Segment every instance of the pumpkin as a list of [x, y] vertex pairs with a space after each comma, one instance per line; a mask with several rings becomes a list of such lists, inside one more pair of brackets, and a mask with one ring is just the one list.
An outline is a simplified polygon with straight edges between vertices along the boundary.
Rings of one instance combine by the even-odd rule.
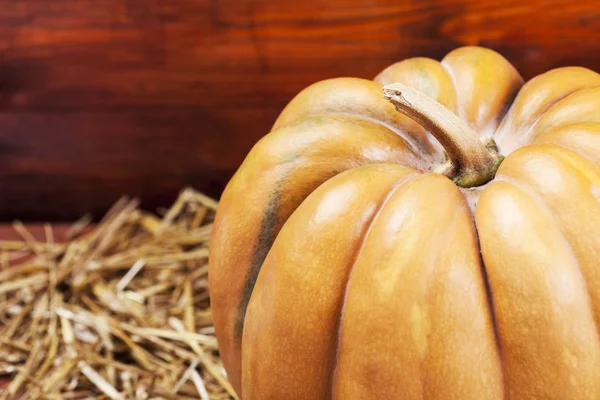
[[525, 83], [514, 67], [498, 53], [481, 47], [466, 47], [453, 50], [440, 62], [427, 58], [411, 58], [389, 66], [372, 81], [355, 78], [328, 79], [305, 88], [285, 107], [270, 132], [255, 145], [224, 191], [216, 217], [211, 241], [209, 279], [216, 333], [229, 379], [243, 400], [293, 399], [600, 399], [600, 74], [584, 68], [568, 67], [551, 70]]

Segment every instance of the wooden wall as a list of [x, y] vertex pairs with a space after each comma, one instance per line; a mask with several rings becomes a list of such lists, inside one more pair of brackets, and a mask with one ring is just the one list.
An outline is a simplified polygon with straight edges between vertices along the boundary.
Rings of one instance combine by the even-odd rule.
[[499, 50], [528, 77], [557, 66], [575, 63], [600, 70], [600, 2], [566, 1], [369, 0], [0, 0], [0, 219], [53, 220], [74, 218], [89, 210], [99, 215], [121, 194], [141, 196], [147, 208], [169, 204], [185, 183], [217, 196], [255, 141], [267, 132], [279, 111], [297, 91], [316, 80], [343, 75], [372, 77], [386, 65], [403, 58], [420, 55], [439, 58], [448, 51], [463, 44], [480, 44]]

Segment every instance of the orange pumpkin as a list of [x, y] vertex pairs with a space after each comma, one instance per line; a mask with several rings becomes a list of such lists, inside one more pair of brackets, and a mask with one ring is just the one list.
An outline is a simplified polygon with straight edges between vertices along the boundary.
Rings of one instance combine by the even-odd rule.
[[580, 67], [558, 68], [524, 83], [517, 71], [498, 53], [481, 47], [464, 47], [451, 52], [440, 62], [426, 58], [408, 59], [388, 67], [372, 81], [354, 78], [331, 79], [317, 83], [300, 92], [281, 113], [271, 132], [257, 143], [224, 191], [215, 221], [210, 254], [210, 286], [216, 331], [228, 377], [243, 400], [346, 399], [600, 399], [600, 74]]

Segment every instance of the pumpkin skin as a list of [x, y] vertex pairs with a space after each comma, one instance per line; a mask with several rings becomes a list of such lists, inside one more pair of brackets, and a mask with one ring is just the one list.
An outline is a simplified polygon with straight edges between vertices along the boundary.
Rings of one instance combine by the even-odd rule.
[[[521, 77], [503, 57], [488, 48], [466, 47], [452, 51], [440, 62], [425, 58], [408, 59], [388, 67], [372, 81], [355, 78], [328, 79], [308, 87], [292, 100], [277, 119], [272, 131], [256, 144], [223, 193], [214, 224], [210, 255], [210, 293], [217, 337], [229, 379], [242, 399], [600, 399], [600, 155], [600, 75], [584, 68], [568, 67], [552, 70], [523, 84]], [[500, 153], [506, 157], [492, 182], [466, 190], [435, 171], [445, 161], [444, 150], [432, 135], [382, 97], [382, 85], [399, 82], [423, 92], [452, 111], [485, 140], [493, 138]]]

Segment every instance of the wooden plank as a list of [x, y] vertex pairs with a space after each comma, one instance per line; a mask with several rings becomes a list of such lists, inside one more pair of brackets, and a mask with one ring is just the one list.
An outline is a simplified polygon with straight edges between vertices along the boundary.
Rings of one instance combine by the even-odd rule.
[[88, 209], [100, 214], [122, 193], [146, 196], [149, 206], [168, 205], [182, 184], [190, 183], [216, 197], [256, 140], [268, 131], [279, 110], [302, 88], [317, 80], [338, 76], [372, 77], [391, 62], [414, 56], [442, 57], [447, 51], [464, 44], [480, 44], [499, 50], [528, 78], [553, 67], [572, 64], [600, 70], [600, 1], [574, 2], [565, 0], [484, 2], [469, 0], [424, 0], [419, 2], [391, 0], [305, 1], [265, 0], [0, 0], [0, 219], [72, 219]]
[[[199, 109], [155, 110], [151, 112], [43, 113], [11, 114], [0, 114], [0, 181], [2, 185], [2, 195], [0, 199], [0, 220], [9, 221], [17, 217], [32, 220], [64, 220], [74, 219], [90, 211], [99, 218], [112, 203], [125, 194], [141, 198], [148, 209], [169, 205], [183, 186], [190, 185], [206, 193], [216, 197], [235, 170], [235, 166], [253, 144], [254, 137], [236, 134], [247, 128], [248, 115], [257, 112], [253, 110], [240, 110], [231, 118], [232, 112], [206, 115]], [[266, 126], [276, 114], [276, 109], [264, 114], [262, 124]], [[198, 134], [205, 125], [211, 127], [207, 134]]]
[[[55, 223], [52, 226], [55, 242], [57, 243], [66, 241], [66, 233], [71, 226], [71, 223]], [[2, 223], [0, 226], [0, 240], [22, 240], [21, 236], [15, 231], [11, 224]], [[38, 241], [45, 241], [44, 225], [38, 223], [26, 224], [27, 229]]]

